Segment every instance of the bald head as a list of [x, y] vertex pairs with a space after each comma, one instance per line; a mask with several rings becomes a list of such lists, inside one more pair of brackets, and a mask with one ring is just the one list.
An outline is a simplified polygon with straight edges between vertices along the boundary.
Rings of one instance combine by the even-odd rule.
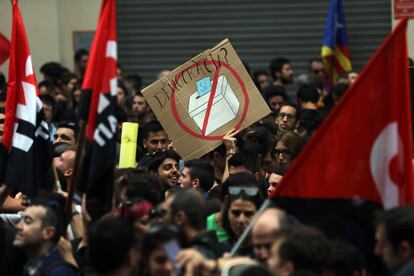
[[287, 214], [282, 210], [275, 208], [269, 208], [262, 213], [255, 224], [252, 231], [252, 240], [255, 254], [257, 260], [261, 263], [265, 265], [267, 260], [270, 256], [271, 250], [271, 246], [280, 231], [290, 226], [290, 223]]

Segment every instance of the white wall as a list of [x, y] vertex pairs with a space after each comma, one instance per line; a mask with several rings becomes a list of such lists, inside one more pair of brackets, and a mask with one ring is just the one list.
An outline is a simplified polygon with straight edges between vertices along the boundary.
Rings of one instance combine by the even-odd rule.
[[[61, 63], [70, 69], [73, 69], [73, 31], [90, 31], [96, 28], [101, 2], [100, 0], [19, 0], [19, 5], [23, 20], [25, 25], [33, 62], [39, 82], [43, 78], [39, 73], [39, 69], [42, 64], [51, 61], [56, 61]], [[12, 10], [10, 0], [0, 0], [0, 32], [10, 39], [11, 32]], [[7, 75], [8, 61], [0, 67], [0, 71]]]

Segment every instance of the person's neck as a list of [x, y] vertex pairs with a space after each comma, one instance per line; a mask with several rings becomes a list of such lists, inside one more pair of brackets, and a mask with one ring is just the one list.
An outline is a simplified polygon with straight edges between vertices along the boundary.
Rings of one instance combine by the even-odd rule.
[[185, 227], [184, 230], [186, 236], [189, 241], [193, 240], [193, 239], [201, 232], [191, 227]]
[[38, 259], [43, 255], [49, 251], [53, 248], [53, 244], [49, 243], [51, 242], [47, 242], [35, 247], [29, 248], [25, 250], [27, 256], [30, 261], [34, 261]]
[[275, 80], [273, 81], [273, 85], [278, 86], [284, 86], [284, 84], [282, 80], [280, 79]]
[[151, 119], [148, 113], [144, 113], [142, 114], [136, 115], [137, 120], [139, 124], [144, 124], [148, 123]]

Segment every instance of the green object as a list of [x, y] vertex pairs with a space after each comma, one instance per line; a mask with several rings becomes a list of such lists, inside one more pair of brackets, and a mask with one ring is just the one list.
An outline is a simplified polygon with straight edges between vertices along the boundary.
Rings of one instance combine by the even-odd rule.
[[215, 231], [217, 238], [219, 242], [224, 242], [228, 241], [229, 237], [229, 236], [226, 231], [220, 228], [217, 223], [216, 218], [216, 216], [220, 213], [215, 213], [207, 217], [207, 230], [212, 231], [210, 230]]

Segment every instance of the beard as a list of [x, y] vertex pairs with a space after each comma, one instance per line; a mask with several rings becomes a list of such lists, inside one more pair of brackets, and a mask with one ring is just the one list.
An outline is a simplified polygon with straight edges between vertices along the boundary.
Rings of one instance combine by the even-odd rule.
[[293, 82], [293, 78], [292, 77], [288, 78], [282, 77], [281, 80], [284, 85], [285, 85], [289, 84]]

